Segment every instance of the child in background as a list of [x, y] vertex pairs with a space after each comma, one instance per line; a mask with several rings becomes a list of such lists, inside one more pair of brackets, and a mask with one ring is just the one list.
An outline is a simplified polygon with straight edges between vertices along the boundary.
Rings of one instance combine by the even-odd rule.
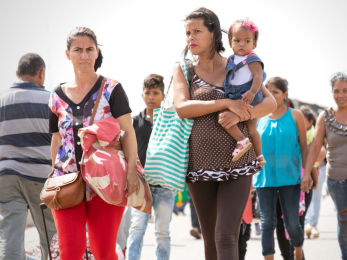
[[[228, 33], [230, 45], [233, 50], [234, 54], [228, 58], [226, 79], [223, 83], [224, 86], [226, 98], [237, 100], [241, 100], [250, 105], [253, 106], [261, 102], [263, 98], [261, 91], [262, 84], [265, 79], [266, 75], [263, 71], [264, 65], [257, 55], [252, 51], [257, 45], [259, 32], [257, 26], [247, 18], [246, 20], [236, 20], [231, 26]], [[228, 129], [224, 129], [237, 141], [237, 146], [233, 153], [232, 163], [236, 161], [240, 158], [251, 148], [252, 144], [242, 133], [236, 124]], [[249, 133], [253, 143], [258, 162], [263, 167], [266, 163], [266, 162], [262, 154], [261, 147], [261, 141], [260, 136], [256, 129], [257, 125], [258, 119], [251, 119], [246, 122]]]
[[[316, 118], [311, 109], [307, 108], [304, 108], [300, 110], [303, 114], [305, 118], [305, 124], [307, 132], [306, 131], [307, 137], [307, 142], [308, 146], [310, 146], [313, 140], [314, 134], [315, 124], [316, 122]], [[318, 182], [318, 171], [315, 169], [318, 169], [319, 159], [321, 158], [317, 158], [317, 161], [314, 166], [313, 169], [312, 174], [311, 172], [313, 183], [313, 189], [317, 188]], [[308, 208], [307, 206], [306, 209]]]
[[[133, 118], [133, 125], [136, 134], [139, 159], [144, 167], [146, 163], [146, 156], [153, 123], [153, 110], [161, 107], [161, 103], [164, 99], [164, 85], [162, 76], [156, 74], [152, 74], [145, 78], [143, 85], [143, 92], [142, 96], [146, 105], [146, 109]], [[150, 184], [150, 188], [153, 200], [153, 208], [155, 217], [154, 221], [156, 241], [156, 253], [157, 259], [169, 259], [171, 247], [169, 230], [174, 204], [174, 193], [168, 189], [162, 187], [158, 185], [154, 186]], [[133, 260], [140, 259], [143, 243], [143, 238], [145, 234], [150, 216], [147, 214], [134, 209], [132, 212], [132, 221], [127, 242], [126, 260]]]

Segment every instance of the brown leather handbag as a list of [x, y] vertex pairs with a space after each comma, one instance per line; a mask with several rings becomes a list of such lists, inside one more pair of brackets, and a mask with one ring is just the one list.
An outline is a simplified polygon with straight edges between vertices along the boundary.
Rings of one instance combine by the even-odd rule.
[[[58, 177], [52, 178], [53, 171], [49, 176], [45, 183], [40, 195], [41, 201], [46, 204], [48, 208], [59, 210], [73, 207], [79, 204], [83, 200], [85, 193], [85, 182], [80, 172], [80, 171], [72, 173], [67, 174]], [[99, 91], [93, 110], [89, 125], [93, 125], [94, 119], [101, 96], [105, 82], [106, 78], [104, 78], [101, 83]]]

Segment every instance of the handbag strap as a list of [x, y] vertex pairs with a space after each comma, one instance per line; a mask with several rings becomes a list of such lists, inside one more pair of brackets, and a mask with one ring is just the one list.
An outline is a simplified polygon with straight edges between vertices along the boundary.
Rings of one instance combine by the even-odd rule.
[[[182, 71], [186, 80], [189, 90], [191, 86], [191, 82], [194, 68], [192, 62], [189, 60], [185, 60], [183, 61], [179, 61], [175, 63], [179, 63]], [[164, 108], [166, 101], [169, 95], [168, 96], [173, 80], [173, 76], [172, 74], [171, 78], [166, 94], [163, 102], [162, 109]]]
[[90, 127], [93, 124], [94, 120], [101, 97], [103, 90], [104, 85], [106, 80], [106, 78], [103, 78], [103, 79], [100, 86], [97, 98], [95, 102], [94, 106], [90, 120], [89, 125]]

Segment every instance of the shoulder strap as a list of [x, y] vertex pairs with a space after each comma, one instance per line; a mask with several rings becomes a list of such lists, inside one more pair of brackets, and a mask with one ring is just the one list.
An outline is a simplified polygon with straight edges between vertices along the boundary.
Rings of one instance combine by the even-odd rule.
[[[191, 83], [191, 79], [189, 80], [187, 75], [190, 70], [191, 72], [191, 78], [193, 75], [193, 66], [191, 61], [189, 59], [191, 66], [190, 66], [188, 61], [188, 70], [186, 67], [185, 61], [187, 61], [188, 60], [182, 60], [184, 61], [178, 61], [175, 63], [179, 63], [185, 78], [188, 85], [188, 88], [190, 88]], [[169, 92], [172, 84], [173, 79], [173, 75], [172, 74], [171, 78], [163, 103], [162, 107], [163, 109], [169, 96]], [[173, 100], [172, 103], [173, 105]]]
[[[226, 63], [225, 71], [229, 71], [228, 70], [233, 68], [230, 67], [234, 67], [236, 66], [234, 61], [235, 55], [230, 55], [227, 60], [227, 65]], [[232, 63], [231, 65], [229, 64]]]
[[92, 115], [90, 119], [89, 126], [91, 126], [93, 124], [94, 120], [97, 110], [99, 103], [103, 90], [104, 84], [105, 84], [106, 78], [104, 78], [101, 83], [98, 94], [97, 99], [96, 99], [92, 113]]
[[260, 58], [257, 56], [252, 56], [248, 58], [247, 58], [243, 61], [240, 62], [236, 65], [235, 72], [242, 68], [244, 66], [252, 62], [256, 62], [254, 61], [260, 62], [261, 65], [263, 70], [264, 70], [264, 65]]
[[246, 59], [246, 64], [248, 64], [252, 62], [260, 62], [261, 65], [263, 70], [264, 70], [264, 65], [261, 59], [257, 56], [252, 56]]

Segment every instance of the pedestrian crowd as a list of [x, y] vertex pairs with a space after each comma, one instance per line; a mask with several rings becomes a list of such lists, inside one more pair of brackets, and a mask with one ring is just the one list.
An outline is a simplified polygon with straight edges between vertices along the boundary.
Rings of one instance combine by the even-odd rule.
[[[39, 234], [42, 259], [59, 259], [64, 260], [85, 259], [110, 260], [119, 259], [140, 260], [144, 236], [149, 222], [154, 218], [156, 243], [155, 252], [158, 260], [170, 260], [170, 224], [173, 212], [179, 214], [189, 200], [192, 223], [191, 235], [198, 239], [203, 238], [206, 260], [228, 260], [245, 259], [252, 222], [256, 222], [256, 233], [261, 235], [262, 253], [265, 260], [274, 260], [275, 249], [274, 230], [276, 229], [278, 242], [283, 259], [304, 260], [304, 236], [319, 238], [318, 221], [324, 180], [336, 209], [338, 221], [337, 234], [343, 260], [347, 260], [347, 161], [344, 153], [347, 149], [347, 75], [339, 72], [331, 77], [332, 96], [336, 105], [321, 112], [318, 117], [308, 108], [296, 110], [289, 98], [289, 82], [280, 76], [266, 79], [265, 64], [255, 52], [259, 38], [259, 28], [249, 18], [233, 21], [227, 31], [222, 30], [217, 15], [207, 8], [198, 8], [185, 18], [186, 47], [183, 52], [183, 59], [175, 64], [170, 84], [165, 92], [163, 75], [151, 74], [144, 79], [142, 95], [146, 108], [134, 117], [127, 97], [129, 87], [96, 73], [102, 64], [103, 58], [95, 33], [89, 28], [77, 27], [67, 37], [66, 56], [73, 66], [74, 78], [59, 85], [50, 92], [44, 89], [46, 64], [38, 54], [30, 53], [21, 57], [16, 71], [19, 82], [0, 94], [0, 260], [25, 260], [24, 233], [29, 208]], [[223, 33], [227, 34], [233, 55], [224, 58]], [[41, 200], [45, 202], [48, 209], [40, 208]], [[188, 59], [189, 52], [194, 59]], [[76, 195], [80, 188], [80, 198]]]

